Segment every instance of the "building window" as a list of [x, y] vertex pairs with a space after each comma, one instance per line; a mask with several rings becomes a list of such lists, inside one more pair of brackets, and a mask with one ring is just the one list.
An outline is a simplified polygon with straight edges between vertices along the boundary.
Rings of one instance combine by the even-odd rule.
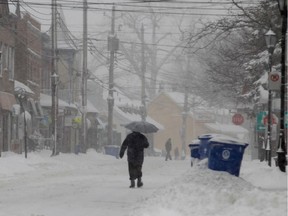
[[2, 47], [2, 56], [3, 54], [2, 59], [2, 70], [3, 72], [5, 68], [6, 69], [8, 65], [8, 46], [5, 44], [3, 44]]
[[15, 65], [14, 64], [15, 54], [15, 50], [14, 48], [7, 45], [1, 42], [0, 43], [0, 76], [4, 75], [3, 74], [4, 69], [8, 69], [7, 70], [9, 74], [9, 79], [14, 79], [14, 69]]
[[8, 50], [8, 67], [9, 75], [9, 79], [12, 79], [13, 81], [14, 77], [14, 58], [15, 54], [14, 49], [13, 47], [9, 47]]
[[0, 76], [2, 76], [2, 70], [3, 72], [2, 65], [2, 42], [0, 42]]

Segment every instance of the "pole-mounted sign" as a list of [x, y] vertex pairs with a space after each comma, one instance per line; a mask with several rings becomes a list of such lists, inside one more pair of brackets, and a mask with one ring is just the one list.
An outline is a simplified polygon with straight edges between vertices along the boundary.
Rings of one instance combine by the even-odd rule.
[[232, 116], [232, 120], [233, 124], [238, 125], [242, 125], [244, 123], [244, 119], [243, 115], [239, 114], [241, 113], [237, 113]]
[[269, 90], [276, 91], [280, 91], [281, 85], [281, 73], [279, 72], [271, 72], [270, 74], [269, 72], [268, 84]]

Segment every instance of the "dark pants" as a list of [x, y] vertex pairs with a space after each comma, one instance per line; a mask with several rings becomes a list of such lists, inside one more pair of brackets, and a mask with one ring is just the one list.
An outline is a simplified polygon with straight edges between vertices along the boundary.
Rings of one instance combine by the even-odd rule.
[[142, 164], [136, 164], [129, 162], [128, 164], [129, 174], [130, 180], [134, 180], [138, 178], [141, 178], [142, 176]]
[[170, 152], [171, 151], [167, 151], [166, 158], [165, 157], [166, 162], [168, 159], [172, 160], [172, 158]]

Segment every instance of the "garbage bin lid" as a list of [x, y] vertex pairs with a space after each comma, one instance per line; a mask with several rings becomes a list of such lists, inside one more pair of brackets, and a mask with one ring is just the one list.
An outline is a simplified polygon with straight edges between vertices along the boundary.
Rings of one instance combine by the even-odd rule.
[[213, 133], [211, 134], [203, 134], [199, 136], [198, 135], [198, 139], [210, 139], [214, 137], [223, 136], [225, 135], [222, 134]]
[[209, 140], [210, 143], [213, 142], [228, 144], [239, 145], [248, 146], [249, 144], [237, 139], [231, 137], [223, 136], [219, 136], [215, 137]]
[[190, 144], [200, 144], [200, 140], [199, 139], [195, 139], [191, 141]]

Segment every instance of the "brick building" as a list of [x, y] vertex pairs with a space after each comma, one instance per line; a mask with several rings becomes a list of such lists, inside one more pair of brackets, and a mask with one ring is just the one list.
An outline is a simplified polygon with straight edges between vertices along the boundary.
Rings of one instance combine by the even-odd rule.
[[[39, 140], [30, 139], [36, 133], [38, 134], [39, 126], [43, 116], [43, 112], [40, 103], [41, 79], [42, 59], [41, 24], [27, 13], [20, 13], [19, 4], [16, 11], [17, 15], [15, 18], [17, 24], [15, 34], [15, 83], [14, 87], [16, 98], [22, 107], [21, 115], [16, 119], [16, 130], [21, 134], [26, 133], [26, 143], [28, 142], [29, 149], [33, 148]], [[29, 118], [26, 122], [26, 130], [24, 125], [21, 121], [24, 109], [25, 111], [25, 116]], [[21, 102], [18, 92], [22, 90], [24, 91], [25, 97]], [[24, 137], [19, 136], [20, 146], [23, 147], [23, 143], [25, 142]], [[21, 152], [23, 148], [11, 150]]]
[[17, 60], [15, 63], [15, 80], [23, 83], [29, 87], [35, 94], [33, 99], [36, 101], [39, 101], [41, 86], [41, 79], [42, 57], [42, 44], [41, 40], [42, 35], [41, 30], [41, 24], [33, 18], [28, 13], [24, 13], [23, 16], [18, 18], [17, 27], [17, 38], [16, 43], [15, 56]]
[[14, 95], [14, 61], [15, 45], [14, 34], [15, 26], [13, 22], [13, 17], [9, 14], [8, 1], [6, 0], [1, 0], [0, 7], [0, 152], [10, 150], [11, 143], [13, 143], [13, 112], [12, 114], [13, 106], [16, 102]]

